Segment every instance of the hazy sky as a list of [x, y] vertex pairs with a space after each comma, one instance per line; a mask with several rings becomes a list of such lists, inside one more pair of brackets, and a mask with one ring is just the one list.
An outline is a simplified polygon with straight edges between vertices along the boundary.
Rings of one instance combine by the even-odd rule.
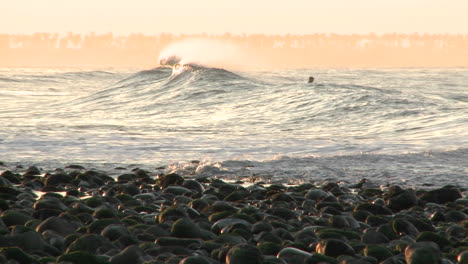
[[285, 34], [332, 33], [415, 33], [468, 33], [468, 0], [290, 0], [180, 0], [176, 1], [166, 0], [134, 0], [130, 1], [114, 0], [0, 0], [0, 33], [68, 32], [85, 33], [89, 32], [123, 34], [134, 32], [149, 34], [165, 32], [170, 33], [214, 33], [219, 34], [227, 32], [236, 34], [245, 33]]

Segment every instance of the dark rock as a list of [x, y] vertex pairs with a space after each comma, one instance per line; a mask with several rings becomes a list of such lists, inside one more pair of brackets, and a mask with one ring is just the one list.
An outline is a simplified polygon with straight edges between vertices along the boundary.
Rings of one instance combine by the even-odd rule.
[[412, 223], [404, 219], [395, 219], [391, 222], [393, 230], [396, 234], [403, 235], [403, 234], [410, 235], [414, 237], [415, 237], [418, 235], [419, 231]]
[[199, 181], [191, 179], [186, 179], [188, 180], [184, 180], [182, 186], [191, 190], [196, 193], [203, 193], [205, 190], [205, 188]]
[[58, 173], [56, 174], [47, 174], [45, 177], [45, 182], [44, 182], [46, 186], [53, 186], [70, 183], [73, 179], [71, 176], [65, 173]]
[[231, 248], [228, 252], [226, 256], [226, 264], [260, 264], [262, 263], [263, 257], [259, 249], [253, 246], [249, 245], [238, 245], [240, 246], [235, 246]]
[[0, 216], [6, 226], [23, 225], [28, 221], [33, 219], [33, 217], [22, 212], [13, 209], [9, 209], [9, 210], [4, 211]]
[[171, 230], [172, 236], [178, 237], [181, 238], [201, 238], [204, 236], [203, 235], [200, 228], [188, 218], [182, 218], [174, 222], [174, 223]]
[[367, 211], [375, 215], [391, 215], [392, 213], [393, 212], [389, 209], [385, 207], [379, 205], [367, 203], [362, 203], [355, 207], [354, 211], [363, 211], [361, 210]]
[[93, 234], [85, 234], [78, 238], [73, 242], [72, 242], [68, 248], [67, 247], [66, 253], [70, 253], [74, 251], [82, 251], [87, 252], [91, 254], [96, 254], [100, 248], [104, 248], [103, 252], [108, 250], [108, 249], [112, 248], [112, 246], [109, 241], [108, 241], [103, 237], [99, 235]]
[[420, 196], [420, 199], [425, 201], [440, 204], [444, 204], [449, 202], [453, 202], [458, 199], [463, 197], [462, 196], [459, 189], [455, 187], [451, 186], [445, 186], [445, 187], [429, 191], [425, 193]]
[[340, 255], [349, 255], [354, 256], [355, 254], [354, 249], [347, 243], [343, 241], [336, 239], [330, 239], [326, 240], [323, 240], [318, 243], [315, 250], [318, 253], [328, 256], [332, 257], [336, 257]]
[[389, 239], [382, 233], [375, 231], [371, 229], [367, 229], [362, 236], [362, 242], [366, 244], [383, 244], [389, 242]]
[[451, 210], [445, 214], [445, 221], [450, 222], [460, 222], [468, 219], [468, 216], [464, 213], [460, 211], [452, 210]]
[[143, 263], [145, 260], [149, 260], [145, 253], [142, 249], [135, 245], [133, 245], [124, 249], [124, 250], [110, 258], [110, 263], [113, 264], [125, 264], [132, 263], [139, 264]]
[[312, 256], [312, 254], [308, 252], [301, 250], [297, 248], [289, 247], [285, 247], [287, 248], [283, 248], [277, 255], [277, 258], [283, 259], [286, 263], [291, 264], [301, 263], [305, 263], [306, 259], [307, 259]]
[[158, 180], [158, 184], [163, 188], [165, 188], [171, 185], [180, 185], [184, 182], [184, 178], [178, 174], [172, 173], [170, 174], [159, 176]]
[[305, 263], [308, 264], [319, 264], [323, 263], [334, 264], [338, 264], [338, 262], [335, 258], [329, 257], [319, 253], [313, 253], [310, 257], [306, 259]]
[[410, 190], [402, 190], [402, 191], [395, 193], [391, 193], [386, 202], [388, 207], [394, 211], [398, 212], [399, 211], [410, 208], [418, 204], [418, 200], [414, 191]]
[[370, 256], [374, 257], [380, 262], [385, 260], [385, 259], [393, 257], [393, 255], [391, 251], [385, 247], [377, 245], [368, 245], [363, 249], [364, 256]]
[[94, 255], [87, 252], [81, 251], [75, 251], [63, 255], [61, 256], [57, 259], [57, 263], [63, 263], [82, 264], [84, 263], [89, 264], [110, 264], [107, 257]]
[[405, 250], [405, 259], [407, 264], [440, 264], [441, 258], [441, 254], [439, 248], [436, 243], [430, 242], [419, 242], [414, 244], [407, 246]]
[[50, 217], [45, 220], [40, 224], [37, 226], [36, 230], [41, 233], [47, 230], [51, 230], [59, 234], [64, 237], [71, 234], [75, 232], [75, 229], [66, 221], [58, 217]]
[[117, 224], [113, 224], [106, 226], [101, 232], [101, 236], [105, 237], [111, 241], [114, 241], [120, 238], [121, 237], [127, 236], [131, 236], [130, 232], [128, 230], [125, 226]]
[[[29, 264], [36, 263], [36, 261], [29, 255], [18, 247], [7, 247], [5, 248], [0, 248], [0, 256], [3, 255], [6, 259], [15, 261], [16, 262], [22, 264]], [[9, 262], [4, 262], [7, 263], [11, 263]]]

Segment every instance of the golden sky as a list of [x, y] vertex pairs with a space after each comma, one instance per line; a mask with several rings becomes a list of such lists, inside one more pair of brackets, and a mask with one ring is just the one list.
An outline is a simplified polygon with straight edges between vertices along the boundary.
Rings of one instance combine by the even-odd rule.
[[12, 1], [0, 0], [0, 33], [17, 34], [29, 34], [37, 32], [46, 32], [63, 33], [67, 32], [82, 33], [94, 32], [101, 33], [127, 34], [132, 33], [157, 34], [164, 32], [189, 34], [198, 33], [222, 34], [226, 32], [237, 34], [247, 33], [284, 34], [339, 33], [339, 34], [366, 33], [437, 33], [468, 34], [468, 0], [310, 0], [233, 0], [229, 1], [221, 0], [134, 0], [130, 1], [112, 0], [16, 0]]

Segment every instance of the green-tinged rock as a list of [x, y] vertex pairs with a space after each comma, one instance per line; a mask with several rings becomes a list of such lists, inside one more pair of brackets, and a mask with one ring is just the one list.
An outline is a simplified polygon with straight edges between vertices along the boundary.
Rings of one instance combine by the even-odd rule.
[[425, 193], [420, 196], [420, 199], [425, 201], [440, 204], [444, 204], [450, 202], [456, 201], [457, 199], [462, 198], [462, 196], [459, 189], [455, 187], [451, 186], [445, 186], [445, 187], [429, 191]]
[[362, 236], [361, 241], [366, 244], [383, 244], [389, 242], [389, 239], [382, 233], [375, 231], [371, 229], [367, 229]]
[[11, 209], [4, 211], [0, 216], [6, 226], [10, 227], [11, 226], [19, 225], [23, 225], [30, 220], [31, 220], [35, 219], [33, 217], [25, 213], [18, 211], [14, 209]]
[[439, 264], [441, 260], [441, 254], [439, 248], [436, 243], [430, 242], [419, 242], [414, 244], [407, 246], [405, 250], [405, 259], [407, 264]]
[[418, 200], [414, 191], [412, 190], [400, 190], [396, 191], [396, 190], [392, 193], [390, 193], [388, 198], [386, 201], [387, 206], [391, 209], [396, 212], [406, 209], [410, 208], [418, 204]]
[[184, 182], [184, 178], [183, 177], [179, 175], [174, 173], [172, 173], [168, 174], [159, 176], [158, 181], [158, 185], [163, 188], [165, 188], [171, 185], [180, 185]]
[[392, 211], [386, 207], [380, 205], [368, 203], [363, 203], [358, 205], [354, 208], [355, 213], [356, 212], [359, 211], [367, 211], [375, 215], [391, 215], [392, 213]]
[[111, 264], [126, 264], [130, 263], [135, 264], [140, 264], [144, 262], [147, 258], [146, 259], [146, 254], [142, 249], [135, 245], [133, 245], [127, 247], [123, 250], [117, 254], [110, 258], [110, 260], [109, 260]]
[[155, 240], [155, 244], [159, 246], [179, 246], [193, 249], [200, 248], [204, 242], [200, 239], [191, 239], [185, 238], [165, 237], [160, 237]]
[[199, 227], [193, 222], [190, 219], [186, 218], [182, 218], [174, 222], [174, 223], [171, 229], [172, 236], [182, 238], [201, 238], [204, 236], [203, 235]]
[[399, 219], [395, 219], [391, 222], [393, 230], [396, 234], [403, 235], [405, 234], [408, 235], [415, 237], [418, 235], [419, 231], [412, 223], [404, 219], [398, 218]]
[[320, 264], [324, 263], [329, 264], [338, 264], [338, 261], [334, 258], [318, 253], [313, 253], [310, 257], [306, 259], [305, 263], [308, 264]]
[[278, 244], [271, 242], [265, 241], [267, 242], [262, 242], [257, 244], [258, 249], [262, 252], [263, 255], [277, 255], [279, 251], [280, 251], [282, 247]]
[[75, 229], [66, 221], [58, 217], [50, 217], [45, 220], [40, 224], [37, 226], [36, 231], [40, 233], [41, 233], [47, 230], [51, 230], [59, 234], [64, 237], [75, 232]]
[[35, 263], [35, 260], [29, 255], [21, 249], [17, 247], [8, 247], [4, 248], [0, 248], [0, 255], [4, 255], [8, 260], [12, 260], [16, 261], [21, 264], [26, 264]]
[[376, 258], [379, 262], [383, 261], [388, 258], [392, 257], [393, 255], [391, 251], [385, 247], [377, 245], [369, 245], [365, 247], [363, 251], [364, 256], [371, 256]]
[[95, 221], [88, 226], [88, 232], [97, 234], [101, 233], [104, 228], [112, 224], [120, 224], [120, 222], [118, 220], [114, 219], [100, 219]]
[[82, 251], [74, 251], [61, 256], [57, 259], [57, 263], [68, 262], [68, 263], [79, 264], [110, 264], [107, 257], [103, 256], [98, 256]]
[[335, 239], [330, 239], [326, 240], [323, 240], [318, 243], [315, 250], [318, 253], [328, 256], [332, 257], [336, 257], [340, 255], [349, 255], [354, 256], [355, 254], [354, 249], [347, 243], [341, 240]]
[[117, 224], [113, 224], [106, 226], [101, 232], [101, 236], [105, 237], [111, 241], [114, 241], [120, 238], [121, 237], [127, 236], [131, 236], [130, 232], [128, 230], [125, 226]]
[[78, 238], [73, 242], [72, 242], [68, 248], [67, 247], [66, 253], [70, 253], [74, 251], [82, 251], [87, 252], [91, 254], [96, 254], [97, 250], [101, 247], [108, 248], [112, 248], [112, 246], [108, 240], [107, 240], [103, 237], [99, 235], [93, 234], [85, 234]]
[[173, 221], [177, 220], [181, 218], [188, 217], [188, 215], [186, 211], [182, 208], [181, 207], [173, 206], [174, 207], [169, 207], [165, 209], [162, 213], [160, 213], [157, 217], [159, 223], [163, 223], [166, 221]]
[[450, 245], [450, 241], [446, 238], [443, 235], [428, 231], [423, 231], [425, 232], [421, 232], [416, 239], [417, 242], [427, 241], [431, 241], [437, 244], [441, 249], [445, 247]]
[[227, 264], [261, 264], [263, 259], [263, 257], [259, 249], [253, 246], [249, 245], [238, 245], [240, 246], [235, 246], [230, 249], [227, 254], [225, 259], [226, 263]]
[[179, 263], [180, 264], [212, 264], [212, 263], [208, 258], [204, 256], [199, 256], [200, 255], [196, 256], [190, 256], [182, 259]]
[[312, 254], [306, 251], [297, 248], [291, 247], [286, 247], [279, 251], [277, 255], [277, 258], [283, 259], [286, 263], [290, 264], [297, 263], [305, 263], [306, 259], [307, 259], [312, 256]]

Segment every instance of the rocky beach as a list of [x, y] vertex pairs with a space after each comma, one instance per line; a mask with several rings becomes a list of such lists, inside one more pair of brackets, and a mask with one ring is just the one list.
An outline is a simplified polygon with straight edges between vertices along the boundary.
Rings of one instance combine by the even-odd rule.
[[109, 172], [73, 165], [51, 170], [2, 164], [0, 179], [0, 263], [17, 264], [85, 263], [92, 264], [154, 264], [158, 263], [185, 264], [274, 264], [352, 264], [433, 264], [468, 263], [468, 200], [466, 186], [449, 185], [441, 187], [416, 188], [394, 185], [379, 185], [366, 178], [356, 182], [332, 181], [313, 181], [293, 185], [263, 181], [255, 178], [229, 181], [215, 175], [207, 177], [121, 167]]

